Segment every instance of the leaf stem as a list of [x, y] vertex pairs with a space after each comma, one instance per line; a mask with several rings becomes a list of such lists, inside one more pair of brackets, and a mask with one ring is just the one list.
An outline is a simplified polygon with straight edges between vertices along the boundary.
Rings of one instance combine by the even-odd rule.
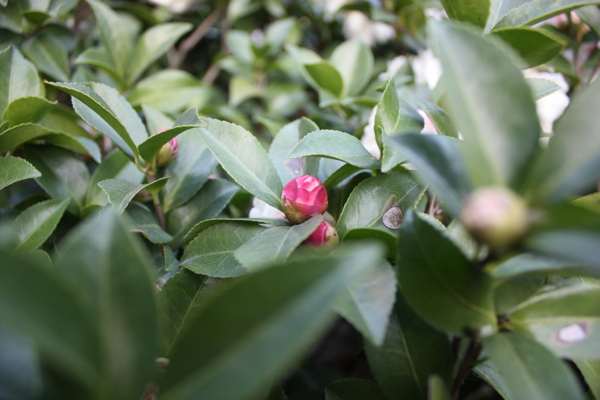
[[458, 400], [461, 387], [464, 381], [470, 374], [481, 352], [482, 348], [476, 335], [473, 335], [470, 339], [467, 349], [459, 366], [455, 378], [454, 376], [452, 395], [452, 400]]

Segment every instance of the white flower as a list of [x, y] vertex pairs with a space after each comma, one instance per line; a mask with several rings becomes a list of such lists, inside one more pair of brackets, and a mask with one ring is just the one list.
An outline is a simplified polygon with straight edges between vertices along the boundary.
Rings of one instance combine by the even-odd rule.
[[387, 70], [381, 73], [378, 78], [386, 81], [395, 76], [398, 72], [408, 61], [406, 56], [399, 56], [387, 61]]
[[149, 0], [152, 4], [161, 5], [167, 7], [171, 13], [181, 14], [189, 10], [192, 6], [197, 0]]
[[253, 208], [250, 210], [249, 215], [250, 218], [267, 219], [286, 220], [285, 215], [283, 212], [271, 206], [265, 202], [257, 198], [253, 198]]
[[379, 159], [381, 155], [381, 152], [377, 143], [375, 135], [374, 127], [376, 111], [377, 111], [377, 105], [372, 111], [369, 117], [368, 123], [365, 127], [361, 138], [361, 142], [367, 151], [372, 154], [375, 158]]
[[435, 127], [435, 126], [431, 120], [423, 110], [417, 110], [417, 111], [424, 121], [424, 126], [422, 132], [424, 134], [436, 134], [438, 133], [436, 128]]
[[430, 49], [426, 49], [426, 50], [419, 52], [419, 54], [411, 60], [411, 64], [414, 74], [416, 85], [426, 85], [431, 89], [435, 88], [438, 81], [442, 74], [441, 62], [435, 57]]
[[377, 43], [384, 43], [395, 37], [395, 31], [393, 27], [387, 24], [380, 22], [373, 22], [363, 13], [356, 11], [351, 11], [347, 13], [343, 28], [344, 35], [349, 39], [358, 38], [364, 41], [367, 45], [372, 46]]
[[532, 78], [540, 78], [552, 81], [559, 85], [562, 89], [536, 101], [536, 107], [538, 116], [542, 130], [547, 133], [553, 132], [553, 124], [563, 113], [569, 104], [570, 100], [567, 94], [569, 86], [562, 74], [545, 72], [533, 69], [523, 71], [524, 76]]
[[316, 4], [320, 4], [323, 9], [325, 18], [327, 20], [331, 20], [333, 16], [338, 10], [340, 8], [349, 2], [349, 0], [315, 0]]

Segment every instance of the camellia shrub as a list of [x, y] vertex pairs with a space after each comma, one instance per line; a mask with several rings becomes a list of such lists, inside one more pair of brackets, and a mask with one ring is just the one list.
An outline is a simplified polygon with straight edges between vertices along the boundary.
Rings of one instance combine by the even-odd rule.
[[600, 399], [600, 87], [599, 68], [600, 1], [412, 0], [353, 1], [279, 0], [155, 0], [151, 3], [90, 0], [0, 0], [0, 399], [199, 400], [435, 400], [480, 399], [567, 400]]

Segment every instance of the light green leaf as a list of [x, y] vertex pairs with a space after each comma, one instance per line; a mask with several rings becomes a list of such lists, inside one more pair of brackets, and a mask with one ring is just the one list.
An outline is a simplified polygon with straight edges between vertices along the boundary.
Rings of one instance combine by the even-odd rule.
[[600, 335], [600, 321], [598, 317], [600, 313], [600, 287], [596, 285], [583, 284], [558, 289], [536, 296], [521, 304], [510, 312], [510, 320], [507, 325], [511, 330], [531, 336], [551, 350], [559, 357], [588, 360], [595, 359], [600, 359], [600, 350], [597, 345]]
[[532, 91], [533, 97], [536, 101], [541, 99], [551, 94], [556, 92], [562, 88], [555, 82], [548, 79], [538, 78], [526, 78], [526, 81], [529, 85]]
[[362, 228], [379, 228], [396, 234], [399, 226], [386, 227], [382, 220], [384, 214], [394, 207], [400, 208], [404, 214], [418, 202], [424, 192], [424, 188], [419, 185], [408, 172], [392, 172], [387, 174], [378, 175], [363, 181], [353, 190], [345, 204], [336, 227], [341, 238], [351, 229]]
[[401, 105], [394, 78], [390, 78], [387, 83], [376, 111], [374, 125], [374, 130], [377, 143], [380, 149], [383, 149], [384, 145], [383, 134], [392, 135], [397, 132], [400, 124], [401, 116]]
[[46, 34], [38, 34], [25, 42], [22, 47], [24, 53], [28, 58], [34, 62], [39, 71], [46, 73], [52, 78], [59, 81], [69, 81], [70, 70], [67, 51], [63, 45], [53, 36]]
[[167, 215], [166, 221], [167, 225], [167, 232], [174, 237], [171, 247], [175, 248], [179, 247], [184, 243], [188, 233], [195, 225], [202, 221], [216, 217], [225, 207], [239, 189], [237, 185], [224, 180], [209, 180], [194, 197], [191, 198], [186, 204], [171, 211]]
[[280, 268], [272, 268], [255, 273], [215, 294], [198, 313], [174, 345], [171, 354], [169, 367], [160, 386], [164, 400], [194, 399], [203, 398], [214, 400], [239, 400], [254, 397], [288, 371], [327, 327], [334, 317], [329, 307], [341, 288], [381, 256], [375, 247], [361, 247], [350, 251], [339, 252], [338, 256], [299, 261]]
[[344, 90], [344, 85], [343, 78], [339, 71], [329, 61], [320, 61], [322, 62], [308, 64], [304, 64], [304, 69], [314, 84], [316, 90], [328, 92], [336, 98], [339, 98], [342, 94]]
[[573, 360], [584, 377], [585, 381], [594, 397], [596, 400], [600, 399], [600, 360], [587, 361], [581, 360]]
[[179, 38], [192, 29], [192, 24], [186, 23], [169, 23], [154, 26], [144, 32], [136, 41], [135, 49], [127, 70], [128, 82], [132, 83], [155, 61], [160, 57], [179, 40]]
[[451, 400], [451, 395], [448, 387], [440, 377], [435, 375], [429, 377], [428, 382], [428, 400]]
[[9, 103], [18, 98], [28, 96], [43, 96], [44, 89], [34, 65], [23, 57], [17, 48], [13, 46], [6, 49], [0, 53], [0, 114], [4, 112]]
[[580, 276], [586, 276], [600, 279], [600, 269], [596, 268], [581, 266], [574, 262], [565, 261], [534, 253], [522, 253], [522, 254], [509, 258], [496, 267], [492, 272], [493, 276], [499, 279], [507, 279], [511, 277], [525, 275], [538, 275], [542, 276], [549, 275]]
[[492, 374], [487, 374], [483, 377], [493, 379], [493, 381], [487, 380], [493, 387], [498, 388], [505, 398], [517, 400], [562, 400], [566, 399], [583, 400], [584, 398], [576, 379], [565, 363], [556, 357], [542, 345], [521, 335], [513, 333], [500, 333], [483, 340], [485, 356], [489, 357], [489, 362]]
[[[403, 294], [415, 312], [433, 326], [440, 330], [462, 336], [470, 330], [481, 330], [488, 335], [496, 329], [496, 318], [493, 307], [492, 279], [469, 261], [450, 239], [446, 238], [444, 234], [413, 211], [409, 211], [405, 216], [402, 225], [399, 244], [398, 277]], [[436, 251], [426, 250], [434, 247]]]
[[562, 52], [566, 45], [564, 39], [548, 30], [539, 28], [519, 27], [496, 29], [492, 33], [500, 37], [514, 48], [525, 61], [527, 69], [547, 62]]
[[486, 25], [490, 11], [491, 4], [490, 0], [440, 0], [450, 19], [471, 23], [478, 26], [483, 27]]
[[[359, 39], [353, 39], [344, 42], [335, 48], [330, 58], [330, 62], [337, 70], [342, 77], [343, 85], [343, 90], [341, 94], [343, 98], [355, 96], [359, 94], [363, 88], [370, 80], [372, 75], [374, 63], [373, 54], [370, 47], [363, 41]], [[334, 94], [336, 92], [330, 89]]]
[[49, 111], [56, 106], [56, 102], [51, 102], [41, 97], [31, 96], [17, 98], [9, 103], [4, 111], [2, 118], [2, 122], [8, 122], [5, 129], [13, 127], [20, 124], [31, 122], [37, 122]]
[[167, 129], [173, 126], [175, 121], [170, 117], [158, 110], [144, 104], [142, 106], [143, 113], [145, 117], [148, 132], [152, 135], [162, 129]]
[[129, 227], [122, 222], [113, 210], [106, 208], [92, 219], [88, 220], [67, 237], [58, 250], [56, 269], [78, 287], [82, 295], [81, 302], [87, 306], [94, 318], [95, 335], [98, 339], [95, 346], [91, 347], [101, 360], [98, 364], [102, 376], [96, 381], [98, 398], [125, 400], [140, 397], [154, 369], [154, 362], [158, 341], [157, 312], [150, 268], [151, 262], [141, 242], [128, 232]]
[[576, 9], [575, 12], [581, 19], [583, 21], [598, 35], [600, 35], [600, 9], [595, 5], [589, 5]]
[[191, 270], [196, 273], [216, 277], [234, 277], [246, 274], [248, 272], [237, 259], [234, 254], [239, 247], [268, 229], [261, 226], [234, 222], [225, 222], [220, 224], [211, 226], [196, 236], [185, 249], [183, 257], [181, 261], [182, 266]]
[[431, 121], [438, 132], [443, 135], [455, 138], [459, 138], [458, 132], [452, 120], [445, 110], [434, 104], [426, 101], [418, 101], [417, 103], [418, 107], [422, 109]]
[[[182, 133], [190, 129], [201, 126], [202, 125], [186, 125], [182, 126], [176, 126], [153, 135], [139, 145], [138, 149], [141, 157], [147, 161], [152, 162], [164, 144], [165, 144]], [[193, 109], [195, 113], [197, 110]]]
[[200, 233], [205, 230], [209, 227], [224, 222], [236, 222], [257, 224], [261, 224], [279, 226], [288, 226], [291, 224], [286, 220], [269, 219], [255, 218], [212, 218], [200, 222], [193, 226], [193, 228], [189, 231], [185, 237], [185, 239], [192, 239]]
[[368, 270], [358, 279], [348, 284], [343, 290], [338, 300], [334, 305], [334, 310], [355, 326], [374, 346], [382, 346], [387, 330], [389, 317], [394, 305], [397, 285], [395, 274], [389, 263], [382, 259], [379, 263]]
[[146, 190], [149, 192], [158, 192], [166, 183], [169, 177], [164, 177], [146, 184], [136, 184], [136, 183], [121, 179], [109, 179], [99, 182], [98, 185], [104, 190], [108, 197], [109, 201], [112, 205], [117, 213], [121, 214], [125, 209], [134, 196], [142, 190]]
[[129, 204], [127, 208], [126, 207], [127, 214], [133, 222], [130, 232], [136, 232], [140, 233], [151, 242], [157, 244], [165, 244], [171, 241], [173, 237], [165, 232], [159, 225], [155, 216], [146, 206], [140, 203], [133, 202]]
[[325, 390], [325, 400], [361, 400], [365, 399], [376, 400], [386, 400], [388, 399], [378, 385], [374, 382], [368, 380], [350, 379], [342, 379], [334, 382], [328, 385]]
[[318, 215], [311, 218], [303, 223], [289, 227], [275, 227], [266, 230], [248, 240], [235, 250], [234, 256], [246, 270], [253, 272], [273, 264], [284, 262], [299, 245], [311, 235], [320, 224], [322, 220], [322, 216]]
[[377, 169], [381, 168], [381, 163], [366, 150], [359, 139], [345, 132], [330, 130], [317, 130], [307, 134], [296, 146], [289, 154], [288, 158], [294, 158], [312, 156], [324, 157], [336, 159], [361, 168], [373, 169]]
[[252, 134], [240, 126], [223, 121], [207, 118], [201, 118], [201, 122], [205, 122], [208, 127], [197, 129], [198, 133], [212, 154], [226, 171], [238, 184], [258, 198], [276, 208], [281, 209], [281, 195], [283, 186], [274, 166], [267, 154], [258, 141]]
[[16, 250], [24, 252], [31, 252], [43, 244], [53, 232], [58, 224], [70, 202], [70, 198], [59, 198], [38, 203], [28, 208], [24, 211], [12, 222], [11, 227], [16, 234], [17, 238]]
[[[87, 49], [77, 56], [74, 62], [77, 65], [89, 65], [97, 68], [107, 73], [115, 82], [120, 88], [125, 88], [126, 84], [122, 75], [117, 71], [110, 54], [104, 47], [93, 47]], [[97, 81], [97, 78], [92, 80]]]
[[[539, 132], [539, 124], [532, 95], [519, 68], [514, 64], [512, 56], [498, 40], [489, 36], [484, 38], [472, 30], [445, 23], [432, 24], [431, 34], [434, 38], [434, 47], [438, 50], [444, 73], [443, 77], [449, 109], [458, 129], [464, 136], [464, 157], [473, 186], [500, 185], [519, 189], [538, 142]], [[500, 108], [504, 113], [497, 113]]]
[[9, 156], [0, 157], [0, 190], [16, 182], [28, 179], [40, 177], [41, 173], [27, 161], [20, 158]]
[[314, 157], [302, 158], [287, 158], [294, 147], [309, 133], [318, 130], [318, 126], [314, 122], [304, 116], [284, 126], [277, 134], [270, 145], [269, 152], [269, 157], [277, 170], [282, 182], [286, 183], [299, 176], [304, 175], [318, 176], [319, 158]]
[[390, 400], [400, 400], [408, 398], [418, 400], [427, 400], [427, 378], [434, 374], [440, 376], [443, 381], [449, 385], [452, 375], [453, 357], [448, 337], [443, 333], [433, 328], [417, 316], [400, 293], [398, 293], [383, 345], [377, 347], [365, 341], [365, 351], [370, 366], [377, 381]]
[[509, 10], [493, 27], [493, 29], [515, 26], [530, 25], [540, 22], [553, 16], [579, 7], [598, 3], [597, 1], [571, 0], [558, 0], [536, 1], [529, 0], [517, 4], [519, 5]]

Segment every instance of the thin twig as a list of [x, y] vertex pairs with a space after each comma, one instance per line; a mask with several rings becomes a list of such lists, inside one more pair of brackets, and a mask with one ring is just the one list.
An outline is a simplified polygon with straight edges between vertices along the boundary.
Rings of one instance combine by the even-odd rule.
[[464, 381], [469, 375], [480, 354], [482, 349], [477, 337], [473, 336], [470, 340], [468, 348], [466, 351], [460, 364], [456, 375], [453, 382], [452, 397], [453, 400], [457, 400], [459, 396], [461, 387]]
[[189, 37], [182, 42], [170, 63], [170, 68], [179, 68], [185, 59], [189, 51], [194, 48], [207, 32], [216, 22], [221, 16], [225, 9], [225, 6], [221, 6], [211, 12], [208, 16], [194, 31]]

